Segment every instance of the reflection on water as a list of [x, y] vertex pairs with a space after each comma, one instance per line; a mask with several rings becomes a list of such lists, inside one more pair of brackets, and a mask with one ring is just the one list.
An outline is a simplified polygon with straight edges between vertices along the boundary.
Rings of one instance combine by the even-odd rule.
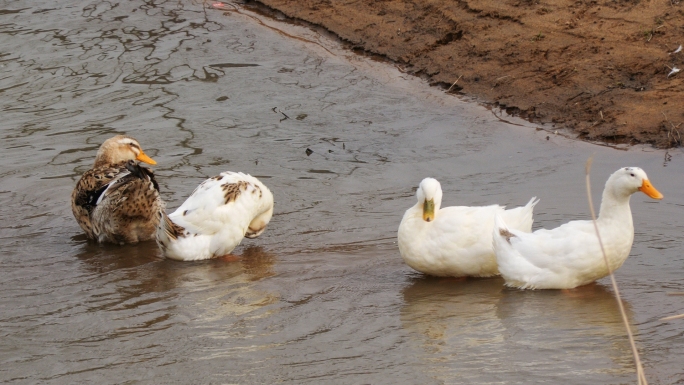
[[[22, 285], [28, 296], [21, 301], [32, 305], [11, 311], [13, 317], [4, 321], [19, 325], [5, 341], [5, 346], [14, 351], [12, 365], [4, 370], [7, 379], [35, 372], [35, 365], [44, 365], [38, 378], [57, 380], [65, 376], [90, 381], [98, 377], [100, 371], [114, 381], [119, 365], [141, 365], [148, 361], [151, 366], [172, 364], [185, 355], [190, 347], [196, 359], [212, 360], [235, 353], [234, 349], [253, 349], [254, 331], [244, 325], [246, 320], [272, 314], [273, 310], [261, 314], [263, 307], [278, 301], [279, 293], [257, 288], [254, 283], [274, 274], [272, 268], [276, 260], [274, 255], [258, 247], [245, 248], [240, 261], [229, 263], [218, 261], [182, 264], [160, 259], [156, 254], [156, 244], [148, 242], [140, 245], [109, 248], [85, 242], [81, 252], [75, 256], [80, 263], [67, 279], [39, 289], [29, 282]], [[232, 340], [229, 346], [222, 345], [226, 339]], [[218, 340], [219, 345], [205, 342]]]
[[208, 297], [200, 300], [198, 304], [206, 300], [219, 301], [216, 307], [200, 306], [208, 312], [202, 315], [202, 319], [215, 320], [227, 315], [240, 315], [248, 313], [256, 308], [277, 301], [277, 294], [257, 291], [251, 283], [274, 275], [273, 269], [276, 259], [275, 255], [257, 246], [250, 246], [244, 249], [238, 261], [228, 262], [221, 260], [212, 260], [206, 263], [187, 263], [181, 264], [159, 258], [156, 244], [147, 242], [140, 245], [131, 245], [119, 246], [115, 253], [108, 247], [86, 242], [83, 252], [75, 256], [84, 262], [81, 266], [101, 279], [106, 276], [110, 283], [115, 283], [118, 299], [113, 303], [109, 303], [103, 308], [95, 308], [90, 310], [105, 310], [110, 306], [131, 303], [127, 308], [136, 308], [141, 299], [154, 292], [155, 297], [150, 299], [150, 303], [170, 298], [163, 294], [181, 292], [198, 297]]
[[[636, 232], [633, 252], [618, 274], [652, 385], [684, 382], [682, 323], [658, 321], [663, 316], [684, 312], [682, 298], [665, 294], [679, 290], [684, 276], [681, 153], [674, 151], [666, 169], [662, 167], [663, 153], [652, 150], [616, 151], [573, 141], [529, 127], [506, 125], [485, 109], [445, 95], [387, 65], [356, 56], [314, 31], [264, 18], [237, 5], [227, 12], [210, 8], [208, 2], [57, 0], [49, 3], [21, 0], [0, 4], [0, 128], [0, 336], [0, 382], [13, 383], [422, 383], [559, 383], [633, 383], [630, 355], [610, 293], [601, 283], [582, 296], [503, 289], [500, 278], [457, 282], [420, 278], [403, 264], [396, 247], [396, 231], [404, 211], [415, 203], [414, 188], [427, 175], [440, 180], [447, 194], [444, 205], [520, 204], [535, 194], [541, 199], [535, 210], [535, 226], [549, 227], [588, 215], [584, 193], [584, 159], [594, 154], [593, 186], [601, 186], [609, 174], [622, 165], [640, 165], [666, 198], [657, 204], [637, 195], [631, 198]], [[169, 208], [177, 207], [201, 181], [224, 170], [239, 170], [259, 177], [274, 191], [276, 211], [267, 231], [257, 239], [244, 241], [236, 250], [241, 260], [182, 263], [162, 259], [154, 242], [124, 247], [87, 243], [70, 212], [70, 194], [80, 175], [92, 165], [97, 146], [117, 132], [135, 136], [156, 161], [155, 172]]]
[[[419, 277], [403, 290], [405, 305], [401, 311], [402, 323], [420, 349], [427, 366], [426, 371], [438, 381], [446, 383], [472, 382], [483, 383], [498, 383], [517, 376], [551, 382], [563, 377], [563, 383], [586, 383], [587, 377], [598, 383], [608, 382], [615, 377], [629, 378], [634, 372], [631, 353], [617, 304], [611, 291], [599, 284], [568, 292], [554, 291], [520, 291], [503, 288], [503, 279], [472, 279], [460, 281], [427, 277]], [[629, 319], [633, 322], [632, 311], [626, 302]], [[482, 368], [487, 368], [487, 380], [482, 378]]]

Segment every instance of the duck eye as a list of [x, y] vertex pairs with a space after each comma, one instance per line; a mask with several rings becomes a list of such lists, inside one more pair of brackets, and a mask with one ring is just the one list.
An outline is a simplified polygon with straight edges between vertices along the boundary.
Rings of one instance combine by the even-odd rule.
[[634, 173], [630, 173], [630, 174], [633, 178], [635, 175]]

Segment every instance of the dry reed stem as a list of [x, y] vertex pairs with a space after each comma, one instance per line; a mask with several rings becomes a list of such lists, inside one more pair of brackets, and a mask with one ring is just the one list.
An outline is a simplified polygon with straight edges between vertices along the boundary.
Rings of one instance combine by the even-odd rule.
[[684, 318], [684, 314], [679, 314], [681, 315], [677, 315], [665, 317], [660, 319], [662, 321], [666, 321], [673, 320], [677, 319]]
[[[677, 315], [665, 317], [660, 319], [662, 321], [668, 321], [677, 319], [684, 318], [684, 314], [679, 314], [681, 315]], [[684, 292], [670, 292], [672, 293], [668, 293], [668, 295], [673, 296], [677, 296], [684, 295]]]
[[452, 85], [447, 89], [446, 93], [450, 92], [452, 88], [453, 88], [463, 75], [460, 75]]
[[617, 283], [607, 258], [599, 231], [597, 224], [595, 212], [591, 195], [590, 176], [590, 171], [593, 160], [593, 156], [587, 160], [585, 168], [587, 193], [588, 200], [594, 226], [599, 243], [609, 274], [624, 325], [626, 329], [632, 351], [634, 358], [637, 373], [638, 385], [646, 385], [648, 384], [634, 339], [623, 303], [621, 297]]

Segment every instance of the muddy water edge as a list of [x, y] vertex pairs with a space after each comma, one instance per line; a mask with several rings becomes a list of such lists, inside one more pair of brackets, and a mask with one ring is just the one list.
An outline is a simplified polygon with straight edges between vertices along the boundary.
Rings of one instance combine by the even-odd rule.
[[[423, 177], [434, 176], [443, 183], [445, 205], [524, 204], [533, 194], [540, 198], [533, 227], [552, 227], [570, 219], [587, 218], [583, 163], [594, 155], [592, 182], [597, 203], [606, 177], [620, 166], [641, 166], [666, 199], [658, 203], [638, 194], [631, 199], [636, 233], [631, 256], [617, 274], [649, 379], [654, 384], [684, 383], [684, 321], [662, 322], [659, 318], [684, 312], [684, 292], [682, 152], [635, 148], [623, 150], [579, 142], [510, 118], [444, 94], [390, 66], [347, 52], [338, 43], [317, 32], [264, 17], [238, 6], [217, 10], [202, 2], [87, 2], [58, 0], [41, 6], [27, 0], [4, 3], [0, 12], [0, 99], [3, 113], [0, 167], [0, 361], [0, 381], [7, 383], [480, 383], [515, 383], [614, 384], [635, 382], [632, 358], [608, 280], [571, 295], [553, 291], [519, 291], [504, 288], [500, 278], [455, 282], [421, 276], [403, 264], [396, 246], [396, 231], [403, 212], [415, 202], [414, 189]], [[168, 208], [175, 209], [200, 181], [225, 170], [243, 171], [261, 178], [275, 193], [277, 213], [261, 238], [245, 241], [236, 251], [242, 261], [182, 263], [162, 259], [154, 243], [125, 246], [99, 245], [87, 242], [70, 213], [69, 196], [78, 177], [91, 166], [98, 144], [117, 133], [132, 134], [158, 163], [155, 168]]]

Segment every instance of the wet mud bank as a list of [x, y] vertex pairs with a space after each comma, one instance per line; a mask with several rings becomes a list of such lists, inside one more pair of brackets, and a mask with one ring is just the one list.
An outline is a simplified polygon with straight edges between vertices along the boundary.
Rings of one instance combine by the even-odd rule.
[[324, 0], [258, 0], [247, 4], [262, 4], [289, 17], [321, 26], [350, 43], [354, 49], [387, 57], [408, 72], [425, 78], [432, 84], [501, 108], [535, 123], [546, 123], [558, 128], [568, 128], [582, 139], [611, 143], [648, 144], [661, 148], [680, 146], [684, 119], [684, 74], [676, 71], [684, 66], [684, 51], [675, 52], [684, 41], [684, 5], [678, 1], [539, 1], [517, 0], [498, 2], [482, 0], [454, 1], [439, 0], [429, 1], [408, 0], [367, 2], [363, 1], [344, 2]]

